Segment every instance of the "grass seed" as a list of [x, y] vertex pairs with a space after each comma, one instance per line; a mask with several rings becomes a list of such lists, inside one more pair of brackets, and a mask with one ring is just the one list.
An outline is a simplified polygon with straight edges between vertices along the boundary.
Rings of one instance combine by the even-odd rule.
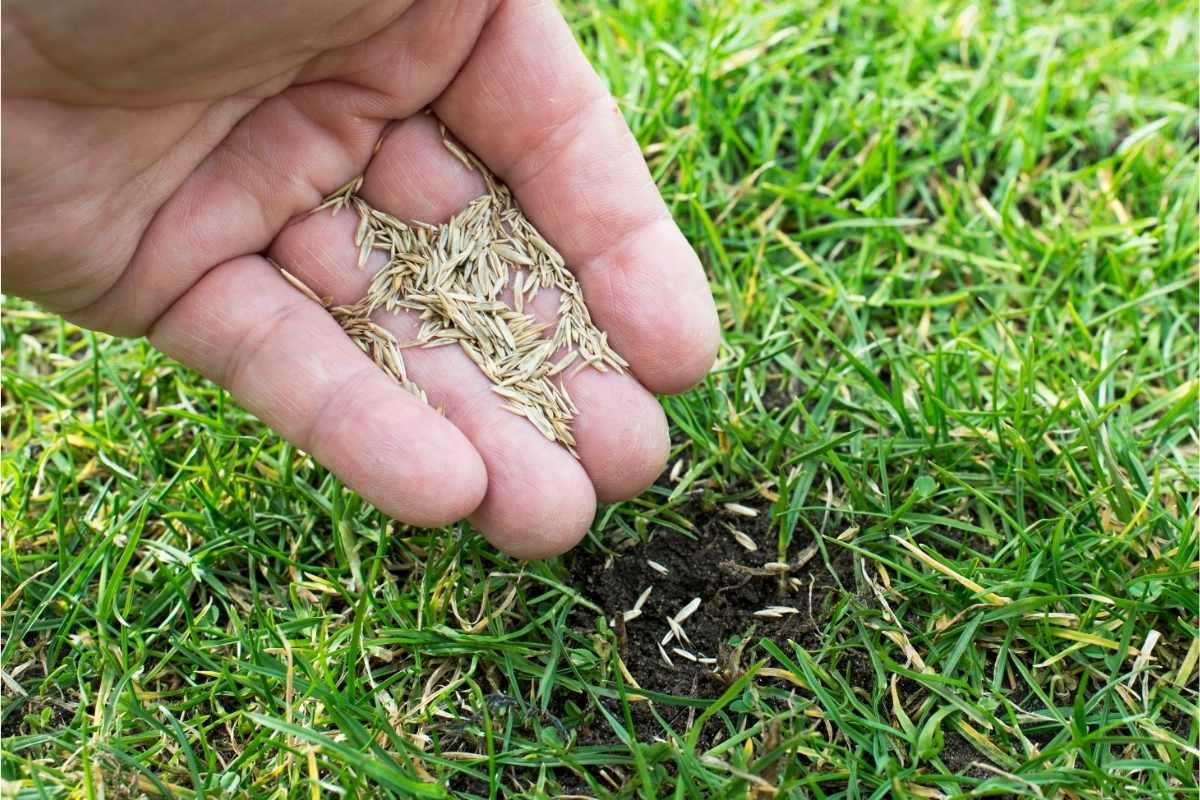
[[[372, 280], [366, 295], [354, 304], [329, 308], [343, 329], [383, 370], [409, 391], [425, 401], [425, 394], [407, 377], [401, 345], [371, 321], [377, 312], [405, 309], [417, 312], [423, 322], [415, 341], [405, 346], [438, 347], [456, 343], [467, 354], [505, 398], [505, 409], [527, 419], [546, 439], [557, 442], [577, 456], [571, 424], [578, 411], [562, 383], [548, 380], [578, 361], [575, 369], [623, 372], [628, 363], [610, 347], [607, 337], [592, 321], [579, 286], [562, 257], [523, 214], [510, 192], [476, 157], [443, 135], [443, 144], [454, 156], [480, 174], [488, 191], [442, 225], [406, 223], [369, 205], [357, 194], [363, 183], [360, 175], [326, 197], [316, 210], [354, 208], [359, 218], [353, 237], [360, 269], [374, 250], [387, 254], [388, 261]], [[557, 289], [562, 295], [553, 336], [546, 338], [546, 327], [525, 310], [540, 290]], [[318, 296], [286, 272], [287, 280], [318, 303]], [[511, 280], [514, 300], [511, 306], [500, 297]]]
[[634, 605], [633, 610], [641, 611], [644, 604], [648, 599], [652, 592], [654, 586], [647, 586], [639, 596]]
[[748, 551], [753, 552], [758, 550], [757, 544], [750, 536], [739, 530], [731, 528], [733, 537], [739, 545]]
[[731, 502], [723, 504], [725, 510], [732, 514], [752, 518], [757, 517], [759, 513], [757, 510], [738, 503]]
[[674, 621], [681, 624], [694, 614], [701, 604], [701, 599], [697, 597], [691, 600], [682, 608], [678, 611], [674, 617]]
[[673, 669], [674, 665], [663, 646], [660, 644], [658, 648], [662, 660], [666, 666]]

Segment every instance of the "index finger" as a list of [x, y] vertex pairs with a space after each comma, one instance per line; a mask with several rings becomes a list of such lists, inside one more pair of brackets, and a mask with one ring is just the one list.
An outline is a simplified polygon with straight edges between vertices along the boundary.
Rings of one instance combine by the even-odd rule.
[[653, 182], [637, 144], [610, 94], [584, 57], [564, 20], [552, 3], [514, 0], [500, 4], [482, 31], [472, 56], [433, 108], [450, 129], [511, 187], [526, 214], [559, 250], [578, 277], [595, 320], [646, 387], [659, 392], [680, 392], [701, 379], [713, 362], [719, 337], [715, 308], [698, 258], [672, 219]]

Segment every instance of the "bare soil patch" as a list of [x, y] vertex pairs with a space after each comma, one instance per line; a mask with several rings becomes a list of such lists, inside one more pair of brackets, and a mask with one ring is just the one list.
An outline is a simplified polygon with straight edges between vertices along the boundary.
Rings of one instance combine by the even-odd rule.
[[[722, 504], [711, 510], [680, 511], [698, 527], [694, 538], [669, 530], [660, 530], [644, 545], [632, 546], [615, 553], [579, 552], [568, 562], [572, 580], [590, 600], [602, 608], [617, 632], [621, 657], [641, 688], [698, 699], [715, 697], [752, 659], [753, 644], [766, 637], [790, 651], [789, 641], [815, 648], [824, 622], [844, 591], [853, 590], [851, 554], [839, 547], [828, 551], [829, 563], [809, 536], [799, 530], [786, 555], [780, 555], [766, 504], [751, 508], [758, 516], [728, 511]], [[681, 625], [687, 640], [673, 636], [663, 645], [672, 628], [668, 620], [699, 598], [700, 605]], [[649, 586], [650, 590], [636, 618], [624, 623], [623, 613], [633, 608]], [[694, 662], [677, 650], [684, 650], [698, 658]], [[737, 540], [754, 542], [753, 551]], [[715, 659], [715, 663], [703, 663], [698, 659]]]

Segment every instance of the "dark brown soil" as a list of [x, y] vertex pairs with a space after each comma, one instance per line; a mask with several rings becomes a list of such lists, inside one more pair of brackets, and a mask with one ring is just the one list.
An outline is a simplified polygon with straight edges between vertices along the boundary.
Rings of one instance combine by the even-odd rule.
[[943, 746], [939, 756], [946, 766], [952, 773], [977, 778], [991, 777], [991, 773], [971, 765], [975, 762], [990, 763], [990, 760], [976, 750], [965, 737], [953, 730], [946, 730], [944, 734]]
[[[761, 638], [769, 638], [788, 652], [792, 641], [815, 648], [829, 610], [853, 584], [851, 555], [841, 548], [830, 549], [832, 572], [807, 534], [799, 530], [786, 555], [779, 553], [766, 502], [743, 501], [759, 512], [757, 517], [738, 516], [722, 508], [683, 515], [699, 525], [694, 539], [670, 530], [658, 530], [645, 545], [628, 547], [617, 553], [578, 553], [569, 563], [572, 580], [590, 600], [602, 608], [616, 630], [622, 659], [641, 688], [682, 696], [704, 698], [716, 697], [754, 658], [750, 651]], [[672, 641], [664, 648], [672, 665], [665, 663], [658, 646], [670, 629], [667, 620], [695, 598], [700, 598], [700, 608], [682, 625], [690, 643]], [[654, 587], [638, 618], [623, 624], [622, 613], [632, 608], [646, 587]], [[754, 613], [769, 606], [787, 606], [798, 611], [778, 618], [755, 617]], [[699, 657], [717, 658], [715, 666], [696, 663], [672, 651], [679, 646]], [[749, 551], [735, 540], [731, 526], [756, 541], [757, 551]], [[782, 576], [764, 567], [771, 561], [790, 565]], [[663, 575], [648, 565], [650, 559], [668, 569]]]
[[[23, 736], [60, 730], [68, 725], [74, 717], [78, 707], [77, 692], [69, 689], [67, 693], [55, 685], [46, 686], [45, 673], [40, 662], [19, 675], [20, 683], [27, 693], [23, 695], [15, 695], [5, 686], [0, 702], [0, 738]], [[31, 718], [43, 715], [47, 708], [51, 709], [48, 715], [34, 727], [29, 726]], [[27, 654], [22, 652], [21, 657], [12, 659], [17, 663], [22, 662]]]

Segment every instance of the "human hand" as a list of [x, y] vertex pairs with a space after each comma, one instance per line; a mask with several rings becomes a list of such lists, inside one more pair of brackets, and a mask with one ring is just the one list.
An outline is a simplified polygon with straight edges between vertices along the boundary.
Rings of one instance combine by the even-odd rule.
[[[651, 392], [679, 392], [699, 380], [713, 362], [718, 338], [714, 306], [696, 256], [668, 214], [619, 111], [551, 3], [424, 0], [333, 4], [310, 0], [257, 9], [253, 17], [235, 2], [170, 4], [150, 15], [135, 2], [35, 4], [14, 0], [4, 13], [3, 238], [6, 291], [33, 299], [84, 326], [130, 336], [147, 335], [157, 347], [226, 387], [236, 400], [386, 513], [409, 523], [434, 527], [467, 516], [499, 548], [524, 558], [566, 551], [587, 531], [598, 498], [609, 502], [638, 494], [661, 472], [668, 446], [666, 419]], [[402, 390], [347, 338], [328, 313], [286, 282], [265, 255], [335, 302], [357, 301], [379, 263], [357, 267], [353, 214], [307, 213], [331, 190], [364, 173], [363, 199], [399, 218], [441, 222], [483, 191], [480, 179], [446, 151], [426, 105], [513, 190], [527, 215], [562, 253], [582, 285], [593, 318], [631, 365], [631, 375], [579, 371], [566, 385], [580, 412], [574, 423], [579, 460], [541, 436], [527, 421], [503, 410], [488, 381], [457, 347], [404, 351], [410, 375], [444, 416]], [[403, 339], [413, 320], [390, 314], [379, 321]], [[549, 317], [558, 303], [543, 291], [534, 306]]]

